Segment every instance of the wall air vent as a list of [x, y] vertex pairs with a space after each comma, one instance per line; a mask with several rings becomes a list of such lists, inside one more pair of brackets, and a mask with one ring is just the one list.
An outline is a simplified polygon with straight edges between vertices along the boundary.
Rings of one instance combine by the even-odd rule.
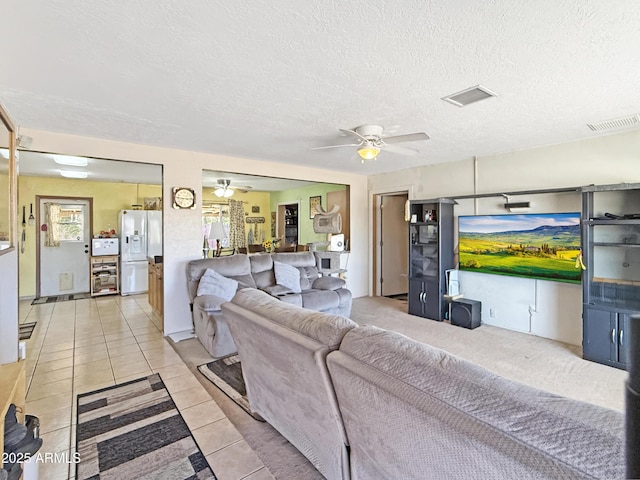
[[640, 115], [636, 114], [630, 116], [609, 120], [601, 122], [594, 124], [586, 124], [592, 131], [603, 131], [613, 129], [625, 128], [637, 126], [640, 126]]
[[489, 98], [498, 96], [497, 94], [480, 85], [478, 85], [444, 97], [441, 99], [459, 107], [463, 107], [476, 102]]

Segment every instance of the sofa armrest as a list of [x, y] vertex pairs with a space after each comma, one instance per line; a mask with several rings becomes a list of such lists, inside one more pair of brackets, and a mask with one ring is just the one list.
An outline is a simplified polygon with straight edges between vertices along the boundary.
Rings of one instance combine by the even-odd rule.
[[194, 307], [198, 308], [206, 312], [220, 311], [222, 303], [226, 302], [226, 300], [218, 296], [214, 295], [203, 295], [195, 297], [194, 302]]
[[346, 283], [343, 279], [336, 277], [327, 276], [323, 276], [315, 280], [312, 285], [312, 289], [325, 290], [336, 290], [346, 287]]

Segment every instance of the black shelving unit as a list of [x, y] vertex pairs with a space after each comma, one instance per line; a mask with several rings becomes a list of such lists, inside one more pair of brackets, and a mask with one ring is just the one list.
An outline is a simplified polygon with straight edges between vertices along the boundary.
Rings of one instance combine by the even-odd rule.
[[289, 204], [285, 206], [284, 245], [298, 245], [298, 232], [299, 228], [298, 211], [298, 204]]
[[582, 236], [583, 258], [586, 268], [582, 277], [583, 299], [583, 358], [625, 370], [629, 360], [629, 324], [631, 316], [640, 312], [640, 218], [628, 218], [634, 214], [640, 213], [640, 184], [622, 184], [618, 185], [592, 186], [584, 187], [582, 194]]
[[409, 245], [409, 280], [408, 313], [439, 321], [444, 320], [447, 309], [447, 303], [444, 298], [446, 291], [445, 271], [454, 268], [453, 241], [454, 228], [453, 213], [454, 201], [449, 199], [410, 201]]

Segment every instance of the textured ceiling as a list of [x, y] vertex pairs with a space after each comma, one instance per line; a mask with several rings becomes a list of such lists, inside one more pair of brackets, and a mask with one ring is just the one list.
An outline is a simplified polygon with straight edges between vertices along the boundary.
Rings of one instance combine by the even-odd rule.
[[[585, 124], [640, 113], [640, 0], [490, 0], [484, 1], [418, 0], [327, 2], [296, 1], [146, 0], [4, 0], [2, 5], [0, 97], [18, 126], [109, 139], [371, 174], [597, 136]], [[370, 123], [392, 128], [394, 134], [427, 131], [432, 140], [404, 145], [421, 150], [412, 158], [384, 151], [376, 160], [361, 165], [353, 148], [310, 150], [319, 146], [351, 141], [337, 130]], [[478, 84], [495, 91], [500, 96], [459, 109], [440, 98]]]

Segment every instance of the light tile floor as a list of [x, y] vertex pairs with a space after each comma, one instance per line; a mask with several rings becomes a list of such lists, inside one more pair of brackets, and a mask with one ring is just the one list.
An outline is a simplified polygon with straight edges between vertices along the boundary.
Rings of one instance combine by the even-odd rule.
[[194, 376], [161, 333], [161, 320], [151, 312], [146, 295], [124, 297], [110, 296], [48, 304], [32, 305], [30, 300], [19, 301], [20, 323], [38, 322], [31, 338], [27, 342], [27, 384], [26, 413], [40, 417], [43, 446], [40, 453], [58, 453], [52, 461], [38, 463], [40, 478], [51, 480], [75, 478], [75, 465], [66, 459], [72, 459], [75, 451], [76, 395], [159, 372], [173, 399], [216, 475], [221, 480], [261, 480], [274, 478], [211, 397]]

